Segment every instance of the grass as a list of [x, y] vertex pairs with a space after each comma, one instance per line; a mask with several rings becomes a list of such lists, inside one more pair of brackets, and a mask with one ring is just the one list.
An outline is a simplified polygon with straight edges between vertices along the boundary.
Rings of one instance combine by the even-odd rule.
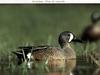
[[[23, 56], [24, 56], [24, 58], [26, 61], [24, 61], [24, 63], [21, 64], [18, 68], [17, 65], [16, 61], [18, 60], [16, 59], [15, 55], [12, 54], [12, 52], [9, 52], [8, 54], [5, 53], [4, 56], [5, 56], [5, 58], [1, 57], [1, 62], [3, 60], [4, 63], [1, 64], [1, 65], [3, 64], [4, 65], [3, 67], [4, 67], [5, 69], [11, 69], [13, 73], [16, 69], [19, 68], [20, 70], [22, 70], [26, 72], [28, 71], [28, 66], [27, 66], [27, 59], [25, 59], [25, 56], [23, 51]], [[37, 68], [38, 69], [38, 71], [41, 71], [42, 70], [42, 73], [43, 71], [48, 71], [49, 72], [49, 70], [46, 64], [45, 64], [46, 61], [42, 62], [43, 63], [37, 64], [37, 63], [34, 63], [35, 64], [35, 68]], [[72, 45], [74, 48], [78, 46], [81, 46], [80, 48], [77, 48], [76, 52], [77, 56], [82, 56], [84, 52], [85, 53], [85, 50], [84, 49], [82, 50], [83, 47], [82, 47], [83, 45], [78, 43], [78, 44], [77, 43], [75, 44], [74, 42], [73, 45]], [[53, 36], [48, 36], [48, 40], [47, 40], [47, 43], [48, 45], [51, 45], [52, 38]], [[87, 55], [90, 52], [94, 51], [94, 50], [89, 49], [89, 47], [91, 45], [87, 44]], [[30, 46], [31, 45], [32, 46], [32, 43], [26, 43], [26, 44], [24, 44], [24, 46]], [[98, 63], [98, 61], [96, 61], [96, 64]], [[6, 64], [6, 67], [5, 67], [5, 64]], [[80, 49], [81, 51], [79, 51]], [[86, 58], [88, 58], [87, 56]], [[5, 63], [7, 61], [7, 63]], [[82, 58], [83, 59], [84, 57]], [[94, 44], [92, 46], [94, 45]], [[95, 47], [95, 46], [94, 46]], [[81, 48], [81, 49], [80, 48]], [[92, 60], [91, 60], [92, 61]], [[93, 60], [94, 61], [94, 60]], [[4, 64], [5, 63], [5, 64]]]
[[[90, 16], [93, 11], [99, 11], [99, 9], [100, 5], [0, 5], [0, 40], [0, 56], [6, 55], [7, 54], [12, 51], [16, 49], [16, 47], [20, 46], [21, 45], [25, 45], [27, 43], [36, 44], [34, 45], [45, 44], [50, 44], [56, 46], [58, 46], [57, 41], [58, 36], [60, 32], [67, 30], [74, 32], [77, 35], [81, 34], [82, 29], [84, 29], [84, 27], [90, 23]], [[81, 53], [82, 48], [76, 49]], [[78, 46], [80, 46], [79, 43]]]
[[[15, 71], [15, 70], [20, 68], [15, 65], [16, 61], [16, 59], [14, 55], [13, 56], [12, 51], [15, 51], [18, 46], [28, 45], [38, 45], [45, 44], [59, 47], [58, 40], [59, 33], [63, 32], [61, 31], [67, 31], [65, 30], [72, 31], [76, 36], [80, 37], [80, 35], [83, 29], [89, 24], [90, 24], [90, 16], [93, 11], [97, 11], [100, 12], [100, 5], [72, 5], [68, 4], [70, 5], [0, 5], [0, 65], [0, 69], [13, 69], [10, 71]], [[75, 44], [73, 43], [72, 45], [75, 49], [77, 56], [81, 56], [84, 51], [83, 46], [83, 44], [78, 44], [80, 43]], [[94, 50], [95, 50], [96, 46], [95, 44], [92, 44], [88, 47], [91, 48], [87, 51], [90, 52]], [[24, 69], [24, 67], [26, 72], [27, 71], [25, 66], [19, 69]], [[8, 62], [5, 62], [6, 61]], [[23, 72], [24, 74], [24, 71]]]

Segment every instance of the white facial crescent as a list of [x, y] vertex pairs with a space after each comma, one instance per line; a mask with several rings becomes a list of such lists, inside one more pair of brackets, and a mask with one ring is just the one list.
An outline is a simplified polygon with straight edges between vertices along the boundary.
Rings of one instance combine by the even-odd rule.
[[70, 34], [70, 37], [68, 42], [71, 42], [73, 40], [74, 36], [72, 33], [68, 33]]

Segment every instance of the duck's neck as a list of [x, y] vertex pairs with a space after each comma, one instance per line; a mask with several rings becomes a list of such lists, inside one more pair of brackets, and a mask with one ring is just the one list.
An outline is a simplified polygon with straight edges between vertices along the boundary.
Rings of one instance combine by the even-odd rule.
[[61, 46], [62, 49], [69, 48], [67, 47], [71, 48], [70, 44], [69, 43], [65, 43]]
[[71, 59], [76, 58], [76, 53], [75, 52], [69, 43], [67, 43], [63, 45], [62, 50], [64, 51], [65, 55], [65, 57], [66, 55], [68, 59]]

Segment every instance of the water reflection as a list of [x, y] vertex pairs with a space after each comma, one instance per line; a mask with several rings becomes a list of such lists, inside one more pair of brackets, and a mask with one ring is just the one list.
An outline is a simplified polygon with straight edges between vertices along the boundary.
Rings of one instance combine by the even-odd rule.
[[6, 61], [6, 64], [4, 63], [0, 65], [0, 75], [100, 75], [100, 68], [97, 68], [92, 65], [88, 64], [90, 65], [86, 64], [88, 65], [84, 64], [86, 65], [79, 65], [77, 64], [75, 68], [71, 71], [72, 70], [68, 70], [71, 68], [65, 67], [67, 68], [64, 67], [60, 69], [55, 68], [51, 68], [51, 69], [47, 67], [39, 66], [41, 68], [36, 67], [38, 68], [31, 69], [23, 68], [21, 64], [21, 66], [18, 66], [14, 64], [14, 66], [9, 65], [11, 66], [9, 66]]
[[62, 72], [51, 72], [46, 75], [74, 75], [71, 71], [70, 73], [64, 72], [60, 73]]
[[92, 75], [100, 75], [100, 68], [97, 68]]

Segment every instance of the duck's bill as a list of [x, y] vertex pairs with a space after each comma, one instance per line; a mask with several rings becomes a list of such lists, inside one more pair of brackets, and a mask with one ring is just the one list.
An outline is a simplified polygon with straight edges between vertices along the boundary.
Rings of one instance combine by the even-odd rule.
[[78, 38], [72, 40], [73, 42], [84, 43], [81, 39], [76, 39]]

